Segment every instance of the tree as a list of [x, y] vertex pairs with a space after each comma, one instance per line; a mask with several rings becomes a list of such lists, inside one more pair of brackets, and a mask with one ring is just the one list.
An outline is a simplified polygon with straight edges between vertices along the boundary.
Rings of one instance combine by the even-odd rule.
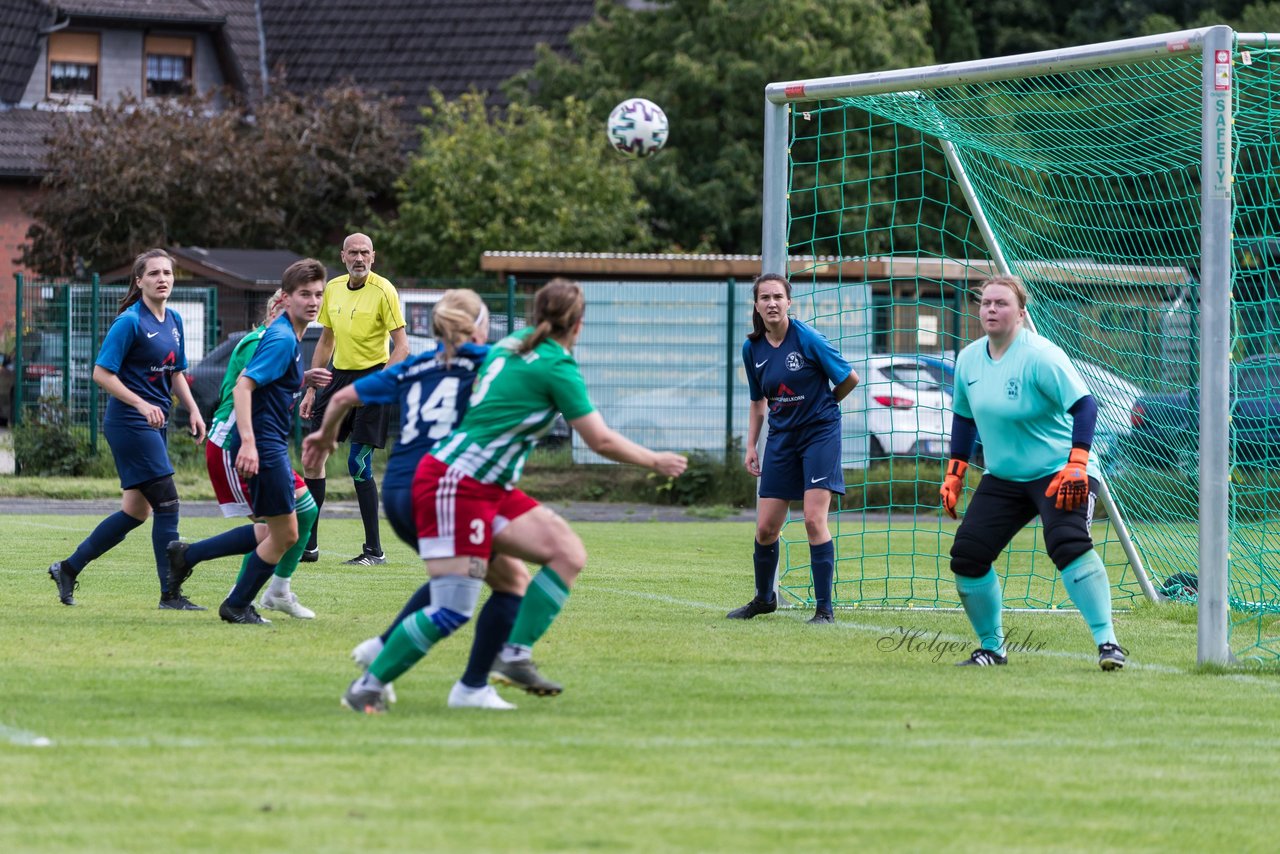
[[449, 103], [437, 92], [431, 107], [425, 109], [420, 145], [398, 185], [400, 200], [397, 218], [375, 224], [373, 231], [380, 258], [391, 271], [416, 276], [475, 275], [483, 250], [646, 251], [656, 246], [648, 227], [648, 205], [637, 191], [632, 177], [645, 165], [622, 158], [606, 145], [604, 134], [582, 102], [570, 99], [559, 105], [555, 116], [540, 108], [514, 104], [502, 114], [488, 107], [482, 94], [471, 93]]
[[653, 231], [662, 241], [688, 249], [733, 252], [759, 251], [764, 87], [774, 81], [928, 64], [933, 56], [927, 37], [929, 9], [926, 0], [672, 0], [641, 11], [618, 4], [601, 4], [597, 17], [571, 34], [572, 58], [544, 50], [533, 69], [509, 82], [505, 90], [513, 102], [540, 105], [554, 111], [569, 99], [584, 99], [598, 131], [613, 105], [628, 96], [643, 96], [660, 104], [672, 121], [668, 147], [636, 170], [636, 182], [653, 209]]
[[47, 172], [31, 211], [35, 221], [28, 234], [22, 262], [45, 275], [69, 275], [80, 265], [89, 270], [118, 266], [150, 246], [185, 245], [285, 248], [314, 252], [327, 244], [331, 231], [368, 218], [373, 201], [389, 194], [402, 165], [404, 130], [389, 99], [370, 99], [352, 88], [336, 88], [305, 97], [283, 93], [259, 105], [256, 115], [239, 106], [215, 110], [211, 97], [140, 102], [129, 100], [61, 118], [52, 136]]

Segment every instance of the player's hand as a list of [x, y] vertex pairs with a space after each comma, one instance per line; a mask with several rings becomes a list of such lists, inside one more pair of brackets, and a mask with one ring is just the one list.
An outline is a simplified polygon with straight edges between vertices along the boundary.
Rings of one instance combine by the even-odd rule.
[[314, 406], [315, 392], [313, 387], [307, 387], [299, 404], [299, 415], [302, 420], [307, 421], [312, 418], [312, 411]]
[[309, 388], [317, 388], [326, 386], [330, 384], [332, 380], [332, 372], [327, 368], [326, 367], [308, 369], [304, 374], [304, 384]]
[[255, 444], [242, 444], [235, 461], [235, 468], [241, 476], [247, 479], [257, 474], [259, 469], [259, 459]]
[[670, 452], [657, 452], [651, 468], [661, 474], [670, 477], [675, 477], [680, 475], [686, 470], [688, 462], [687, 458], [681, 454]]
[[193, 437], [196, 444], [203, 444], [207, 435], [207, 427], [202, 417], [198, 411], [192, 411], [189, 417], [189, 429]]
[[1089, 452], [1080, 448], [1073, 448], [1070, 453], [1068, 462], [1064, 467], [1050, 482], [1045, 492], [1046, 497], [1056, 497], [1055, 507], [1060, 510], [1072, 511], [1081, 506], [1087, 501], [1090, 488], [1087, 472], [1087, 465], [1089, 458]]
[[952, 519], [958, 518], [956, 512], [957, 505], [964, 488], [964, 476], [969, 464], [963, 460], [954, 458], [949, 461], [943, 483], [940, 489], [943, 508]]
[[303, 441], [302, 460], [304, 468], [314, 469], [319, 467], [337, 448], [336, 438], [317, 430], [305, 437]]
[[755, 447], [747, 448], [744, 460], [744, 466], [751, 475], [755, 477], [761, 477], [760, 463], [758, 453]]
[[145, 418], [149, 426], [158, 429], [164, 427], [166, 420], [165, 412], [159, 407], [143, 401], [134, 408]]

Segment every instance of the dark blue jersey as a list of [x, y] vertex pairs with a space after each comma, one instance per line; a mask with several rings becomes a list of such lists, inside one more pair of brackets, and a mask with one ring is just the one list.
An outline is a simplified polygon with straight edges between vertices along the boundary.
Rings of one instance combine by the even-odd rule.
[[[252, 395], [252, 421], [256, 446], [260, 460], [274, 457], [288, 459], [288, 442], [293, 426], [293, 406], [303, 390], [304, 376], [299, 340], [287, 315], [283, 315], [267, 327], [255, 352], [241, 376], [251, 378], [257, 384]], [[225, 448], [233, 452], [241, 446], [238, 429], [232, 431]]]
[[742, 353], [751, 400], [767, 399], [769, 433], [799, 429], [809, 425], [839, 420], [841, 414], [831, 389], [849, 376], [852, 367], [823, 336], [802, 322], [791, 319], [783, 342], [775, 348], [764, 336], [755, 341], [748, 339], [744, 344]]
[[[168, 415], [172, 400], [172, 374], [186, 370], [183, 327], [180, 315], [166, 308], [163, 320], [158, 320], [140, 299], [118, 315], [108, 331], [95, 363], [116, 375], [126, 387], [147, 402], [159, 407]], [[105, 417], [117, 420], [123, 425], [135, 424], [147, 427], [146, 419], [135, 409], [112, 396], [108, 401]]]
[[382, 484], [384, 491], [396, 486], [407, 487], [411, 482], [421, 458], [459, 423], [466, 411], [477, 370], [489, 352], [489, 346], [466, 343], [458, 348], [453, 359], [446, 365], [443, 347], [438, 345], [410, 359], [359, 379], [353, 385], [364, 404], [399, 404], [401, 416], [399, 435], [389, 456]]

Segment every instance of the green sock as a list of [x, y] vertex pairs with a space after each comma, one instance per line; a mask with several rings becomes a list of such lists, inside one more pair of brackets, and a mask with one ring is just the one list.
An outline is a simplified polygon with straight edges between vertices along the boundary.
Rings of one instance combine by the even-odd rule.
[[297, 499], [296, 510], [298, 522], [298, 541], [281, 558], [274, 572], [275, 577], [290, 578], [296, 570], [320, 511], [309, 491], [304, 491], [303, 495]]
[[955, 580], [958, 592], [964, 609], [983, 649], [1002, 653], [1005, 639], [1002, 624], [1002, 595], [998, 576], [991, 568], [987, 574], [979, 578], [957, 575]]
[[1112, 619], [1112, 600], [1106, 568], [1096, 550], [1091, 549], [1062, 570], [1063, 581], [1068, 594], [1086, 621], [1096, 644], [1116, 643]]
[[392, 682], [422, 659], [434, 643], [440, 639], [441, 633], [431, 619], [422, 610], [412, 614], [395, 627], [389, 636], [377, 658], [369, 665], [368, 672], [384, 683]]
[[532, 579], [520, 607], [509, 638], [510, 644], [531, 649], [537, 641], [547, 631], [562, 609], [570, 593], [569, 588], [553, 569], [544, 566]]

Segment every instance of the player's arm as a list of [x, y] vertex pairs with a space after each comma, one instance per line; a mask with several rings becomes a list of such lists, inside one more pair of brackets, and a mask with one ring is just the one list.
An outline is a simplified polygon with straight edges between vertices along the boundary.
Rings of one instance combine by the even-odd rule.
[[957, 518], [956, 507], [964, 487], [964, 477], [972, 451], [978, 435], [977, 425], [973, 419], [953, 412], [950, 456], [940, 493], [944, 510], [954, 519]]
[[341, 389], [330, 398], [320, 428], [304, 439], [302, 457], [304, 467], [314, 467], [319, 465], [336, 450], [338, 433], [343, 420], [350, 410], [362, 402], [354, 384]]
[[[313, 354], [312, 365], [312, 370], [327, 368], [333, 353], [335, 344], [333, 331], [330, 327], [324, 326]], [[299, 414], [304, 419], [310, 419], [315, 397], [315, 389], [314, 385], [308, 385], [299, 406]]]
[[749, 405], [745, 455], [744, 456], [744, 465], [750, 474], [757, 477], [761, 475], [761, 470], [758, 452], [758, 442], [765, 422], [767, 402], [763, 397], [758, 400], [752, 400]]
[[834, 387], [833, 392], [834, 397], [837, 403], [841, 402], [858, 384], [861, 381], [856, 372], [850, 369], [849, 375]]
[[392, 345], [392, 349], [388, 362], [388, 366], [393, 365], [406, 359], [410, 355], [408, 342], [405, 327], [402, 326], [397, 329], [392, 330], [390, 334]]
[[1086, 394], [1078, 400], [1066, 411], [1073, 416], [1072, 445], [1066, 465], [1051, 481], [1045, 492], [1045, 497], [1055, 497], [1055, 507], [1061, 510], [1072, 511], [1086, 502], [1089, 494], [1087, 468], [1091, 446], [1096, 427], [1097, 411], [1096, 401], [1091, 394]]
[[195, 401], [186, 376], [184, 372], [176, 372], [173, 377], [172, 386], [174, 393], [179, 401], [187, 410], [189, 414], [189, 428], [197, 444], [202, 443], [206, 436], [206, 425]]
[[589, 448], [598, 454], [616, 462], [633, 464], [647, 468], [670, 477], [681, 475], [687, 466], [687, 459], [682, 455], [670, 452], [656, 452], [635, 443], [608, 427], [599, 412], [593, 410], [587, 414], [569, 421], [570, 426], [587, 444]]
[[240, 440], [240, 448], [235, 461], [235, 467], [240, 474], [247, 478], [256, 474], [258, 470], [258, 456], [256, 448], [256, 440], [252, 420], [252, 395], [258, 384], [251, 378], [242, 374], [233, 388], [234, 413]]

